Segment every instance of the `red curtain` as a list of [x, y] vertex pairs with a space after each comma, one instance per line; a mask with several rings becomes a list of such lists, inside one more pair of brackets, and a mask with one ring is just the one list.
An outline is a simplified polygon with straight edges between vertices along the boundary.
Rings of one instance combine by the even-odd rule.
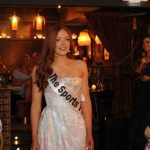
[[120, 17], [119, 13], [114, 12], [110, 13], [106, 12], [93, 12], [95, 13], [90, 13], [86, 14], [86, 16], [88, 23], [101, 40], [105, 48], [110, 51], [111, 55], [113, 55], [116, 74], [115, 75], [116, 79], [115, 81], [114, 98], [112, 104], [112, 110], [115, 118], [129, 118], [131, 113], [132, 103], [132, 85], [131, 80], [127, 78], [124, 74], [124, 69], [132, 65], [132, 55], [130, 55], [132, 50], [132, 21], [130, 18]]

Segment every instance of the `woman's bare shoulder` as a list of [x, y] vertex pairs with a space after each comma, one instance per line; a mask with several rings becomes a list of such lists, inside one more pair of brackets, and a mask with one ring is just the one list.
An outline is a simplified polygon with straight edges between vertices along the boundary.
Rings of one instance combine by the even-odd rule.
[[84, 70], [88, 67], [87, 66], [86, 62], [82, 60], [78, 60], [78, 62], [77, 62], [81, 69]]
[[84, 67], [86, 63], [82, 60], [72, 60], [73, 64], [79, 66], [80, 67]]
[[73, 67], [79, 71], [83, 73], [83, 72], [87, 70], [87, 67], [86, 62], [85, 62], [82, 60], [73, 60]]

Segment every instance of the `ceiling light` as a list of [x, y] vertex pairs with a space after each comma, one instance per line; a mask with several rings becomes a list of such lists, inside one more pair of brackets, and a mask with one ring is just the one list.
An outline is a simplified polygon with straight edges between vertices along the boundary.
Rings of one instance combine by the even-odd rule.
[[36, 26], [36, 30], [42, 30], [43, 25], [45, 25], [45, 19], [42, 15], [41, 17], [39, 14], [35, 17], [34, 16], [33, 23], [33, 27]]
[[122, 0], [124, 1], [128, 1], [130, 3], [136, 3], [145, 2], [149, 0]]
[[149, 0], [122, 0], [124, 1], [128, 1], [129, 2], [129, 6], [140, 6], [140, 3], [143, 2], [147, 2]]
[[17, 30], [18, 28], [18, 23], [20, 20], [20, 18], [15, 15], [15, 12], [14, 15], [9, 18], [11, 22], [12, 30]]

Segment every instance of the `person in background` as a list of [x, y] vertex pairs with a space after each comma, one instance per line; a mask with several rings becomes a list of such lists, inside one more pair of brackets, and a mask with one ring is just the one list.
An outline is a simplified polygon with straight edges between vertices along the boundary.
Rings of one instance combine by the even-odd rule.
[[32, 71], [30, 61], [30, 56], [28, 54], [24, 54], [19, 67], [12, 71], [12, 85], [19, 86], [20, 86], [20, 90], [21, 96], [24, 100], [25, 98], [25, 101], [31, 101], [31, 76], [32, 72], [31, 74]]
[[150, 85], [150, 35], [148, 35], [144, 37], [143, 42], [143, 48], [146, 54], [140, 61], [139, 65], [137, 65], [136, 72], [139, 75], [136, 81], [135, 88], [135, 93], [134, 112], [132, 128], [131, 130], [132, 134], [130, 134], [131, 139], [133, 139], [130, 142], [132, 146], [132, 150], [143, 150], [146, 140], [145, 142], [144, 132], [145, 128], [150, 125]]
[[31, 68], [34, 68], [35, 65], [38, 65], [38, 63], [41, 57], [41, 54], [37, 51], [38, 52], [33, 52], [31, 56]]
[[150, 150], [150, 127], [148, 125], [145, 129], [144, 134], [147, 140], [147, 142], [145, 146], [145, 150]]
[[[32, 138], [32, 150], [87, 150], [94, 150], [94, 145], [92, 133], [92, 111], [91, 102], [89, 94], [88, 79], [88, 74], [87, 67], [85, 62], [80, 60], [75, 60], [68, 57], [70, 53], [71, 49], [71, 33], [69, 29], [62, 25], [57, 24], [51, 27], [49, 30], [45, 40], [45, 44], [41, 54], [41, 59], [40, 64], [33, 68], [32, 81], [32, 95], [31, 116]], [[42, 96], [44, 92], [47, 105], [44, 109], [41, 115], [41, 110]]]

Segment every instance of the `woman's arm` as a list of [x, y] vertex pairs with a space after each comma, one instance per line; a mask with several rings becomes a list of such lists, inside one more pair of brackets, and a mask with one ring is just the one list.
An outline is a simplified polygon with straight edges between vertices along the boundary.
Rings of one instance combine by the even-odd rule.
[[36, 68], [33, 69], [32, 78], [32, 97], [31, 112], [31, 120], [32, 136], [32, 149], [35, 150], [39, 150], [38, 139], [37, 140], [38, 136], [38, 126], [41, 113], [41, 107], [42, 97], [42, 93], [43, 92], [39, 91], [39, 89], [36, 83], [35, 84], [36, 78], [36, 74], [35, 76]]
[[147, 126], [144, 132], [145, 137], [148, 139], [150, 139], [150, 127], [148, 126]]
[[150, 76], [145, 75], [140, 78], [141, 80], [147, 82], [145, 81], [150, 81]]
[[94, 144], [92, 134], [92, 108], [89, 92], [88, 77], [88, 72], [87, 67], [85, 62], [81, 62], [82, 72], [83, 75], [82, 86], [83, 95], [85, 96], [85, 101], [83, 101], [81, 105], [82, 107], [83, 114], [85, 121], [87, 133], [87, 145], [88, 145], [90, 150], [93, 150], [94, 148]]

